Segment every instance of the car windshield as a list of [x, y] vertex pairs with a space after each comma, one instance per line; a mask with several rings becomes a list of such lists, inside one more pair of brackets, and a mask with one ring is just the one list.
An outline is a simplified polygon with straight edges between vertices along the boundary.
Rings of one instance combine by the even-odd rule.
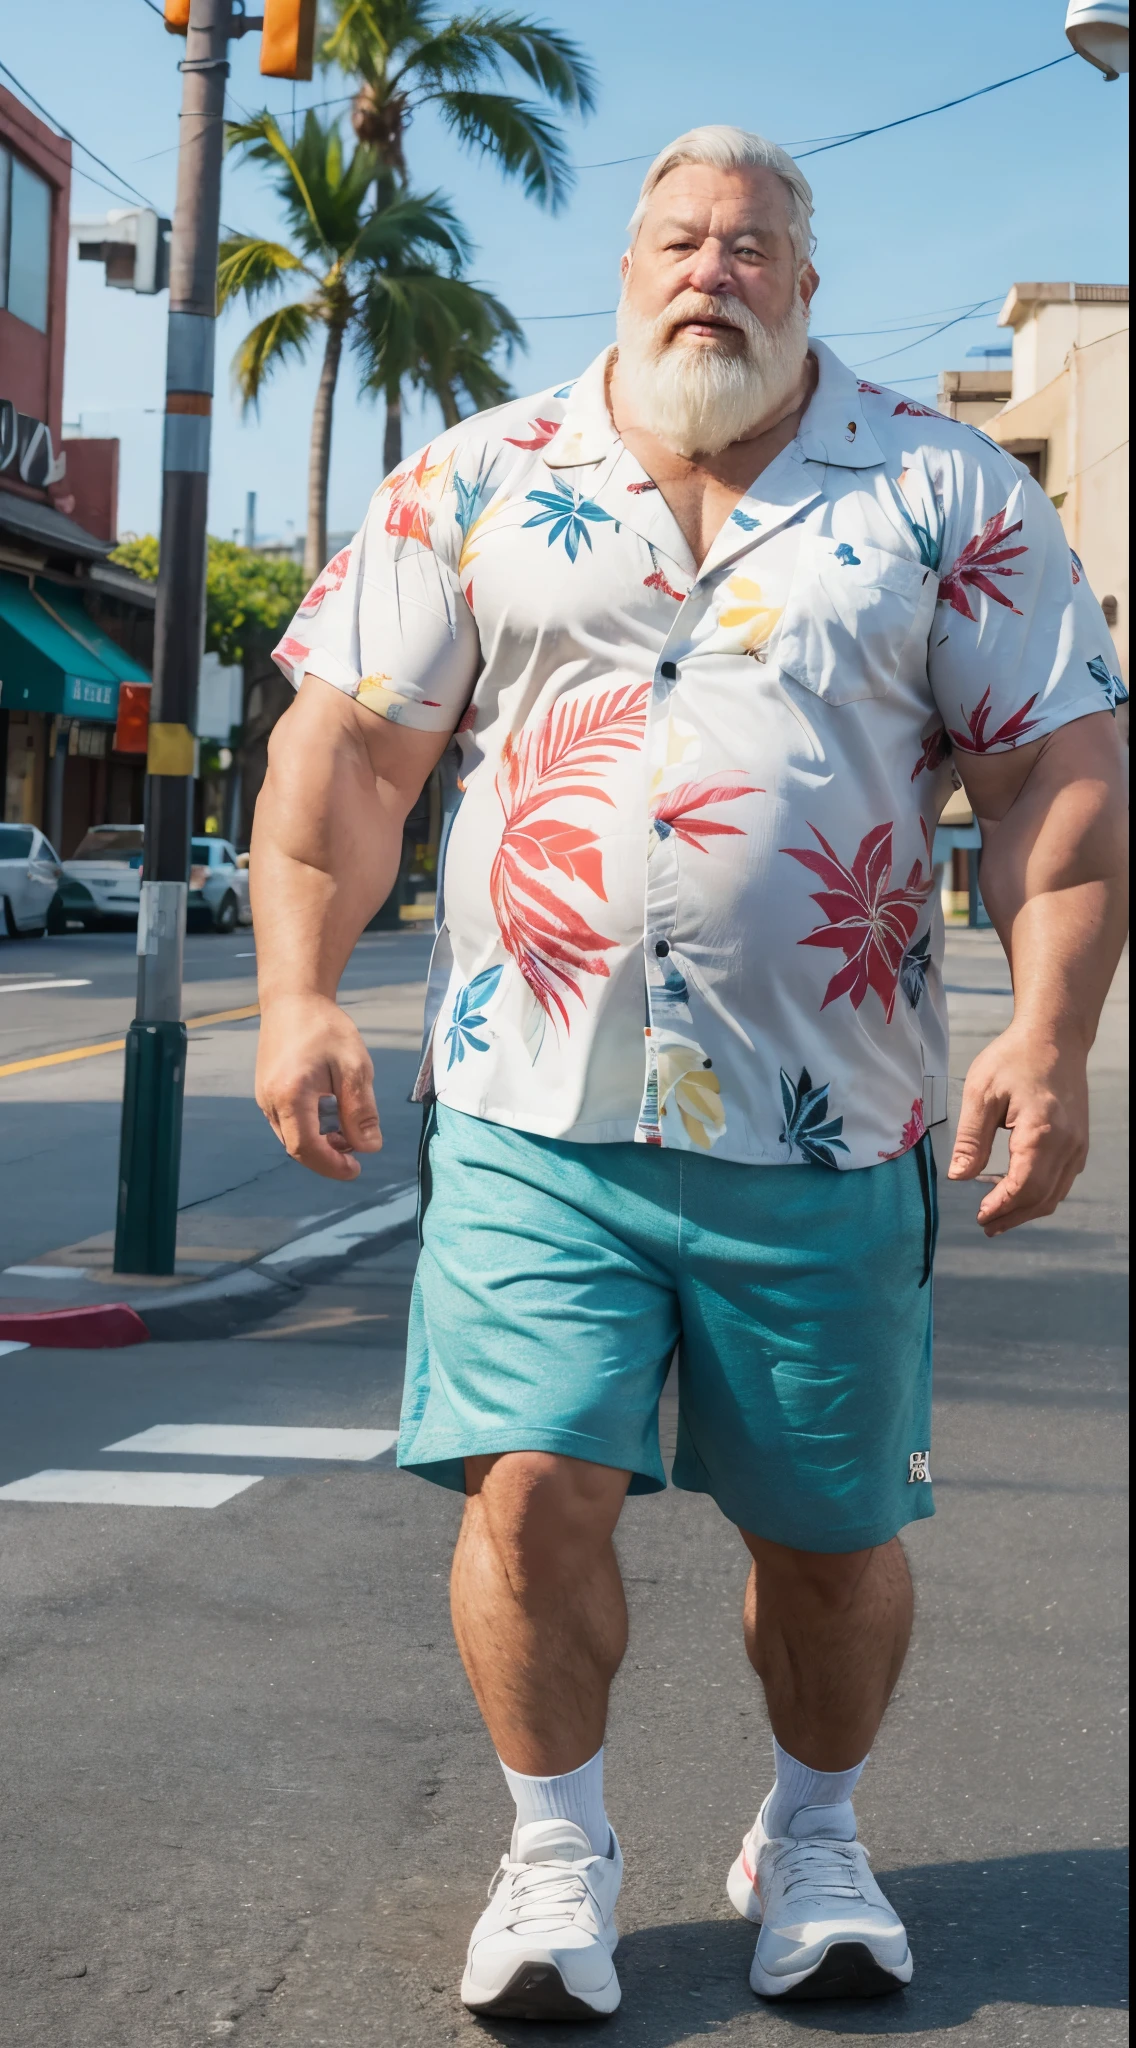
[[143, 828], [139, 826], [107, 826], [90, 830], [70, 857], [74, 861], [107, 861], [131, 865], [140, 862], [143, 851]]
[[33, 842], [33, 832], [27, 828], [0, 825], [0, 860], [27, 858], [31, 854]]

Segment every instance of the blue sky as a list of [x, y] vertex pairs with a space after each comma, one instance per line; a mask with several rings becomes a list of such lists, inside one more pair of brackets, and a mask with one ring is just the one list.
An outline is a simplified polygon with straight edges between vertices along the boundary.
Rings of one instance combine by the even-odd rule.
[[[914, 126], [813, 157], [805, 166], [815, 188], [820, 287], [812, 326], [865, 373], [929, 399], [938, 369], [959, 366], [972, 345], [997, 340], [996, 307], [1014, 280], [1124, 281], [1127, 81], [1110, 84], [1080, 59]], [[715, 1], [711, 8], [673, 0], [579, 0], [570, 8], [537, 2], [532, 11], [566, 27], [588, 51], [601, 79], [599, 112], [586, 125], [572, 124], [572, 154], [581, 167], [654, 151], [682, 129], [716, 119], [758, 129], [802, 153], [810, 141], [896, 118], [1063, 54], [1064, 0], [957, 0], [949, 10], [918, 0]], [[611, 338], [619, 256], [645, 162], [581, 170], [572, 201], [550, 219], [424, 116], [411, 130], [409, 155], [415, 183], [454, 194], [479, 249], [475, 273], [525, 319], [530, 349], [513, 367], [516, 389], [536, 391], [577, 371]], [[52, 113], [165, 211], [172, 212], [181, 47], [142, 0], [43, 0], [39, 7], [6, 10], [3, 61]], [[65, 419], [122, 439], [121, 530], [151, 531], [157, 523], [166, 301], [106, 289], [99, 266], [71, 264]], [[257, 490], [259, 529], [279, 535], [303, 524], [308, 433], [317, 365], [287, 370], [264, 398], [259, 418], [242, 421], [228, 384], [228, 365], [249, 317], [238, 308], [221, 322], [210, 527], [224, 536], [243, 524], [245, 490]], [[341, 377], [334, 431], [329, 526], [355, 526], [381, 473], [382, 410], [355, 395], [349, 362]], [[255, 35], [232, 46], [233, 106], [291, 112], [293, 87], [258, 76]], [[274, 204], [256, 172], [227, 166], [222, 217], [236, 228], [272, 230]], [[991, 312], [920, 341], [919, 330], [988, 298]], [[100, 212], [117, 202], [76, 176], [72, 212]], [[300, 109], [344, 89], [334, 72], [294, 89]], [[439, 422], [430, 409], [408, 421], [410, 440], [425, 440]]]

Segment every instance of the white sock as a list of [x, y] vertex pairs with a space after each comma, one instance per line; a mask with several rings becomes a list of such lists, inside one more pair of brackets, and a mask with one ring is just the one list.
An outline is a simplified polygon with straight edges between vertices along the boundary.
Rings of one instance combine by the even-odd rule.
[[773, 1745], [776, 1771], [775, 1785], [765, 1808], [764, 1825], [767, 1836], [787, 1836], [790, 1823], [796, 1813], [805, 1807], [836, 1806], [850, 1799], [868, 1759], [845, 1771], [824, 1772], [811, 1769], [798, 1761], [782, 1748], [774, 1737]]
[[603, 1746], [594, 1757], [574, 1771], [561, 1775], [542, 1777], [519, 1773], [501, 1762], [503, 1772], [516, 1805], [518, 1826], [549, 1818], [571, 1820], [588, 1835], [594, 1854], [607, 1857], [611, 1852], [611, 1832], [605, 1811], [603, 1787]]

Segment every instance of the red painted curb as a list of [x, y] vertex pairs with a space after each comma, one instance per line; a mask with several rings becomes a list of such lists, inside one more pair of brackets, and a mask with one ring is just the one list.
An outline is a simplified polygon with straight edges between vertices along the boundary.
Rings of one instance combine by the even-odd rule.
[[26, 1342], [34, 1348], [106, 1348], [127, 1346], [148, 1341], [150, 1333], [144, 1321], [128, 1303], [96, 1304], [69, 1309], [18, 1314], [0, 1314], [0, 1338]]

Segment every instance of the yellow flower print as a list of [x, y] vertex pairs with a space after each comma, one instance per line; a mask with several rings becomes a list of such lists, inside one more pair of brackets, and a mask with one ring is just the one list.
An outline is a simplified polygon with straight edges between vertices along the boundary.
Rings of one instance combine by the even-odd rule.
[[505, 509], [509, 501], [504, 498], [493, 503], [473, 521], [465, 537], [459, 559], [458, 567], [459, 577], [463, 578], [477, 558], [478, 548], [476, 544], [483, 538], [486, 527]]
[[782, 614], [783, 607], [770, 606], [765, 602], [760, 585], [744, 575], [735, 575], [726, 583], [724, 596], [736, 600], [731, 604], [724, 604], [718, 616], [718, 627], [724, 631], [732, 643], [727, 651], [745, 653], [760, 661], [764, 659], [764, 650]]
[[708, 1151], [725, 1132], [726, 1123], [719, 1082], [701, 1047], [689, 1042], [673, 1041], [659, 1048], [657, 1058], [659, 1115], [661, 1124], [671, 1108], [676, 1109], [689, 1139], [696, 1148]]
[[362, 677], [357, 692], [357, 701], [392, 722], [398, 722], [399, 708], [410, 701], [389, 687], [392, 681], [391, 675], [376, 673]]

